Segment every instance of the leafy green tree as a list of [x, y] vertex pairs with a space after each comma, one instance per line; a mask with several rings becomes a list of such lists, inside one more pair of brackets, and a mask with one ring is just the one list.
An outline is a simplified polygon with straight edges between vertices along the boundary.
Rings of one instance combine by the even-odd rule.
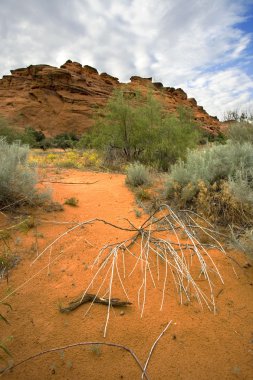
[[96, 148], [102, 149], [106, 151], [111, 150], [115, 151], [127, 161], [137, 160], [146, 163], [154, 163], [159, 169], [167, 170], [170, 164], [174, 162], [180, 157], [184, 157], [188, 148], [194, 147], [198, 141], [199, 135], [192, 117], [189, 111], [182, 108], [178, 110], [178, 115], [171, 115], [164, 111], [161, 104], [150, 93], [145, 97], [137, 93], [132, 97], [132, 93], [118, 91], [112, 97], [105, 108], [103, 117], [100, 118], [90, 132], [83, 135], [79, 143], [79, 147]]

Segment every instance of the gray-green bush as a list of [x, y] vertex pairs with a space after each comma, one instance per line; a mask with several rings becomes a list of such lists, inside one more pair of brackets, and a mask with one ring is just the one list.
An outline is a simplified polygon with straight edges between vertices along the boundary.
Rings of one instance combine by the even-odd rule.
[[225, 145], [216, 145], [200, 150], [188, 151], [186, 161], [180, 161], [172, 167], [170, 175], [169, 174], [168, 184], [175, 181], [182, 186], [184, 186], [189, 183], [197, 185], [199, 181], [203, 181], [207, 184], [211, 184], [219, 180], [231, 178], [238, 178], [240, 172], [246, 180], [246, 172], [249, 175], [253, 167], [253, 148], [250, 143], [238, 144], [229, 143]]
[[189, 151], [185, 162], [181, 161], [173, 166], [167, 180], [165, 187], [166, 196], [177, 201], [178, 204], [183, 207], [188, 206], [193, 208], [217, 222], [228, 223], [237, 221], [238, 224], [245, 222], [249, 223], [253, 216], [253, 145], [249, 143], [242, 144], [229, 142], [225, 145], [216, 145], [200, 150]]
[[127, 169], [126, 183], [130, 185], [135, 187], [145, 185], [149, 185], [151, 182], [151, 176], [148, 168], [141, 164], [136, 162], [137, 163], [130, 164]]
[[37, 176], [35, 168], [30, 166], [28, 162], [28, 158], [29, 150], [28, 146], [23, 146], [17, 143], [8, 144], [5, 139], [1, 139], [0, 142], [0, 205], [8, 205], [19, 200], [23, 199], [29, 202], [33, 202], [37, 197], [37, 193], [35, 189], [35, 186], [37, 182]]
[[233, 141], [236, 142], [240, 143], [249, 142], [253, 145], [253, 125], [249, 122], [246, 121], [242, 122], [232, 123], [229, 127], [227, 133], [228, 138]]

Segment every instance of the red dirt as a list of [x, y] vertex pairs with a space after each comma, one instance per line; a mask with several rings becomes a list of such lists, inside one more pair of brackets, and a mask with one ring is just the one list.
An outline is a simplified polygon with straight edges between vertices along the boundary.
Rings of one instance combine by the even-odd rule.
[[[154, 289], [151, 282], [147, 284], [147, 299], [142, 319], [137, 304], [137, 291], [140, 285], [140, 273], [134, 272], [133, 276], [126, 280], [126, 287], [132, 306], [111, 310], [106, 339], [102, 337], [107, 313], [107, 306], [94, 304], [88, 315], [84, 316], [89, 304], [82, 306], [70, 314], [61, 314], [58, 309], [59, 303], [67, 304], [69, 299], [78, 295], [85, 289], [91, 276], [89, 266], [103, 244], [115, 242], [132, 235], [132, 233], [115, 229], [102, 223], [96, 223], [74, 231], [56, 244], [51, 253], [51, 261], [62, 251], [62, 255], [49, 268], [42, 270], [49, 262], [50, 252], [46, 252], [31, 266], [31, 262], [36, 258], [35, 239], [35, 227], [26, 234], [20, 232], [16, 234], [22, 240], [20, 244], [15, 246], [21, 257], [21, 262], [11, 271], [8, 286], [2, 278], [0, 285], [0, 296], [12, 305], [13, 310], [0, 309], [11, 324], [7, 327], [2, 323], [1, 339], [13, 335], [12, 341], [7, 344], [15, 363], [41, 351], [78, 342], [93, 341], [113, 342], [124, 345], [132, 349], [144, 364], [151, 346], [169, 321], [174, 321], [158, 343], [152, 355], [148, 368], [148, 374], [152, 380], [181, 379], [253, 379], [253, 299], [252, 295], [253, 281], [253, 267], [242, 267], [248, 260], [245, 255], [232, 253], [240, 265], [234, 264], [217, 250], [211, 252], [224, 280], [224, 285], [214, 277], [217, 312], [216, 316], [207, 309], [201, 310], [196, 302], [179, 305], [172, 285], [167, 287], [164, 308], [160, 311], [162, 284]], [[100, 218], [122, 226], [128, 225], [124, 218], [128, 218], [138, 226], [146, 217], [136, 218], [135, 213], [136, 205], [133, 194], [125, 187], [123, 175], [87, 172], [66, 171], [60, 174], [48, 174], [49, 181], [80, 182], [97, 183], [76, 185], [56, 183], [52, 184], [54, 199], [62, 203], [68, 198], [75, 197], [79, 200], [78, 207], [64, 206], [64, 212], [45, 213], [41, 211], [36, 213], [35, 221], [39, 222], [37, 229], [39, 252], [57, 236], [68, 229], [64, 224], [54, 224], [48, 221], [82, 221], [94, 218]], [[127, 352], [116, 348], [101, 346], [94, 349], [87, 347], [78, 347], [55, 353], [50, 353], [23, 364], [2, 376], [9, 380], [36, 379], [141, 379], [141, 372], [131, 356]], [[112, 293], [113, 297], [126, 298], [116, 281]], [[7, 296], [25, 282], [29, 282], [7, 298]], [[39, 274], [29, 281], [30, 278], [40, 270]]]

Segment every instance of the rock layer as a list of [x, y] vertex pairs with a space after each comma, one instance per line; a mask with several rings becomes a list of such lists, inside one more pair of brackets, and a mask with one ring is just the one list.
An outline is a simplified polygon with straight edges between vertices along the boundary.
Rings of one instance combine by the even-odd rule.
[[69, 60], [59, 68], [47, 65], [32, 65], [26, 68], [11, 70], [11, 75], [5, 75], [0, 81], [0, 114], [14, 124], [22, 128], [28, 125], [44, 132], [48, 137], [64, 132], [74, 132], [79, 135], [94, 123], [94, 111], [105, 105], [114, 90], [120, 88], [126, 91], [137, 91], [145, 92], [151, 89], [157, 98], [163, 102], [165, 109], [169, 112], [175, 112], [178, 106], [186, 106], [192, 109], [195, 119], [199, 121], [202, 127], [215, 134], [219, 131], [220, 123], [218, 119], [207, 114], [203, 107], [199, 106], [194, 98], [188, 99], [186, 93], [180, 88], [165, 87], [159, 82], [152, 83], [152, 78], [142, 78], [138, 76], [132, 76], [129, 83], [120, 83], [118, 79], [106, 73], [99, 74], [95, 68], [87, 65], [83, 66], [79, 63]]

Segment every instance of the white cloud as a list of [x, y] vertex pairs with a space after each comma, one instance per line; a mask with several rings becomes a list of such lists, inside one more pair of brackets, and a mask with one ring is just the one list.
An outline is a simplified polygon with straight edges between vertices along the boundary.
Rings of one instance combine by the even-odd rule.
[[189, 83], [187, 89], [189, 94], [198, 99], [198, 103], [202, 105], [208, 110], [210, 114], [217, 114], [221, 119], [226, 111], [235, 110], [242, 110], [253, 109], [253, 101], [252, 96], [253, 80], [247, 74], [236, 68], [231, 68], [214, 73], [207, 73]]
[[100, 71], [104, 71], [119, 77], [121, 81], [128, 81], [131, 75], [151, 76], [169, 86], [181, 87], [195, 96], [199, 104], [203, 104], [209, 113], [221, 115], [226, 108], [242, 101], [249, 101], [253, 91], [252, 78], [244, 72], [244, 68], [236, 66], [238, 60], [243, 60], [252, 37], [237, 28], [236, 24], [244, 20], [247, 0], [188, 0], [120, 0], [74, 0], [62, 2], [61, 0], [27, 0], [23, 2], [16, 0], [3, 0], [1, 5], [0, 24], [0, 45], [1, 51], [0, 66], [1, 74], [7, 74], [11, 68], [26, 66], [31, 64], [46, 63], [58, 66], [68, 59], [95, 66]]

